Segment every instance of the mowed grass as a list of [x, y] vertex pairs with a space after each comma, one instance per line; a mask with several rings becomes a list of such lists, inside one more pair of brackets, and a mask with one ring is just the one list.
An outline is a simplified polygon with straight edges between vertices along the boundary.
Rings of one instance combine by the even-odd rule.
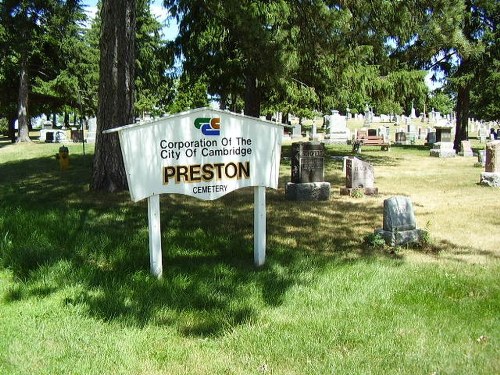
[[[265, 266], [256, 269], [253, 264], [253, 190], [245, 188], [210, 203], [183, 196], [161, 196], [164, 276], [160, 281], [149, 275], [147, 203], [131, 203], [127, 193], [101, 195], [88, 191], [92, 159], [92, 148], [83, 156], [81, 144], [69, 144], [71, 169], [61, 172], [54, 156], [60, 145], [48, 144], [13, 145], [1, 143], [0, 156], [0, 374], [396, 374], [500, 374], [500, 231], [500, 190], [477, 185], [482, 168], [474, 167], [475, 158], [433, 159], [424, 147], [393, 147], [389, 153], [366, 147], [360, 156], [374, 165], [379, 196], [357, 199], [338, 195], [344, 183], [341, 161], [333, 157], [349, 154], [349, 146], [328, 146], [325, 177], [333, 186], [329, 202], [286, 202], [283, 188], [290, 178], [289, 160], [283, 159], [279, 190], [267, 190], [267, 257]], [[365, 246], [362, 239], [382, 225], [382, 200], [393, 195], [406, 195], [412, 198], [418, 226], [428, 228], [432, 243], [424, 249], [400, 248], [394, 253]], [[283, 157], [289, 156], [289, 145], [283, 146]]]

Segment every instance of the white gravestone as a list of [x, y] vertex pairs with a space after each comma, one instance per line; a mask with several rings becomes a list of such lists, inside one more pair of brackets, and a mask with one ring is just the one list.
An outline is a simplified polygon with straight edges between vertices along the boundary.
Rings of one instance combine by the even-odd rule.
[[355, 157], [344, 159], [345, 165], [346, 187], [340, 189], [340, 195], [352, 195], [353, 190], [361, 189], [367, 195], [371, 195], [378, 194], [378, 188], [375, 187], [375, 182], [374, 169], [372, 165]]
[[332, 110], [332, 114], [328, 116], [328, 122], [327, 133], [325, 137], [324, 142], [329, 144], [333, 143], [340, 144], [347, 144], [347, 143], [351, 136], [350, 131], [347, 127], [347, 122], [346, 117], [340, 115], [337, 110]]

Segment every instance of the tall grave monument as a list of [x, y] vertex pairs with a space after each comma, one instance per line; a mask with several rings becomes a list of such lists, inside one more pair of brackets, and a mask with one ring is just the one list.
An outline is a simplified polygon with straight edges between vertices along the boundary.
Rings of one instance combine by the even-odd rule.
[[452, 134], [451, 135], [452, 126], [435, 126], [436, 142], [431, 146], [433, 147], [430, 151], [430, 156], [444, 158], [451, 157], [455, 157], [456, 153], [453, 147]]
[[287, 183], [285, 190], [286, 198], [290, 200], [311, 201], [328, 200], [330, 195], [330, 183], [324, 181], [324, 158], [325, 154], [324, 143], [316, 142], [297, 142], [292, 144], [291, 171], [291, 182]]
[[346, 144], [350, 138], [350, 131], [347, 127], [346, 117], [340, 115], [337, 110], [332, 110], [332, 114], [328, 116], [328, 125], [327, 130], [324, 141], [326, 143]]
[[481, 172], [480, 183], [482, 185], [494, 187], [500, 187], [500, 140], [497, 140], [486, 143], [486, 154], [485, 170], [482, 174]]

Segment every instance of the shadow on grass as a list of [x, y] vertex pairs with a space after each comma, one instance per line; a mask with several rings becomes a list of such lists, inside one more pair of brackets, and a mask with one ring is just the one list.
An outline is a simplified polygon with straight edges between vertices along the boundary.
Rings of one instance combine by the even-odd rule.
[[[281, 306], [290, 288], [311, 283], [327, 267], [374, 261], [380, 255], [362, 247], [363, 228], [373, 228], [383, 221], [380, 207], [348, 199], [332, 199], [327, 202], [290, 202], [285, 200], [283, 188], [267, 192], [267, 262], [262, 268], [253, 266], [253, 189], [242, 189], [210, 203], [189, 197], [170, 195], [161, 197], [162, 238], [164, 275], [160, 281], [149, 275], [147, 216], [147, 202], [131, 203], [127, 194], [97, 194], [88, 191], [92, 156], [72, 155], [69, 171], [59, 171], [55, 160], [47, 158], [33, 159], [1, 164], [0, 200], [0, 266], [11, 270], [16, 280], [13, 287], [3, 296], [4, 301], [11, 302], [33, 297], [46, 298], [57, 292], [63, 293], [65, 308], [77, 308], [90, 316], [106, 321], [142, 327], [146, 325], [170, 325], [186, 336], [210, 336], [222, 334], [233, 327], [256, 319], [263, 308]], [[337, 165], [326, 165], [333, 170], [326, 174], [339, 183], [343, 181]]]

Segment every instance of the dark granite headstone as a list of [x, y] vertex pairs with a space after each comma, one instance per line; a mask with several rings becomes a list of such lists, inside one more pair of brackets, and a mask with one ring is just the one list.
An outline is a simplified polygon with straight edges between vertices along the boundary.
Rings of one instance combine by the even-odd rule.
[[395, 133], [395, 142], [398, 143], [402, 143], [406, 142], [406, 134], [403, 132], [399, 132]]
[[427, 139], [427, 144], [433, 145], [433, 144], [437, 143], [436, 137], [436, 133], [434, 132], [430, 132], [427, 134], [426, 141]]
[[324, 182], [324, 157], [325, 151], [323, 143], [315, 142], [298, 142], [292, 144], [291, 173], [291, 183], [305, 183]]

